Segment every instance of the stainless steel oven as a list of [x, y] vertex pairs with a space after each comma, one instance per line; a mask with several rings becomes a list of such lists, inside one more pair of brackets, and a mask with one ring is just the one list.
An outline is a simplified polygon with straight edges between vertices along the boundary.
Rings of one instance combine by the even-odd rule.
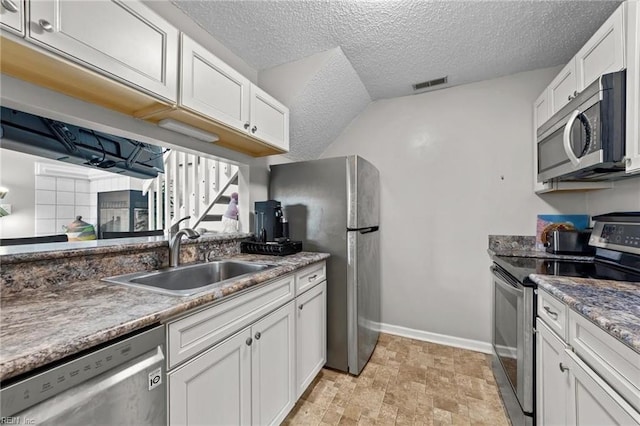
[[536, 297], [534, 287], [523, 284], [497, 265], [491, 266], [493, 286], [493, 326], [492, 335], [493, 357], [492, 367], [507, 410], [514, 425], [534, 425], [534, 356], [535, 352], [534, 341], [534, 322]]

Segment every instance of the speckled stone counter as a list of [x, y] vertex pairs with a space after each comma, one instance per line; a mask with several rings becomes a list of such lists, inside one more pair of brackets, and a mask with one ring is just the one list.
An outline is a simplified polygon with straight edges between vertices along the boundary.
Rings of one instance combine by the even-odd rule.
[[535, 242], [535, 236], [499, 235], [488, 235], [489, 242], [488, 253], [491, 257], [495, 256], [516, 257], [527, 257], [553, 259], [566, 260], [589, 261], [594, 259], [594, 256], [554, 254], [541, 250], [536, 249]]
[[568, 277], [561, 277], [531, 274], [530, 277], [538, 286], [554, 296], [607, 332], [633, 349], [640, 354], [640, 283]]
[[304, 252], [284, 257], [235, 254], [227, 258], [247, 260], [275, 264], [277, 267], [239, 279], [209, 291], [185, 297], [176, 297], [104, 282], [97, 279], [60, 283], [55, 285], [26, 288], [3, 296], [0, 302], [0, 380], [5, 380], [152, 324], [164, 321], [195, 307], [210, 303], [308, 265], [329, 258], [328, 254]]

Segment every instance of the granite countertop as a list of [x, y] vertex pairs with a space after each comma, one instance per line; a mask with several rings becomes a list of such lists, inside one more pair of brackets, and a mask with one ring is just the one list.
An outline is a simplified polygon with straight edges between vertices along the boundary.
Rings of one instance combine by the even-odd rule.
[[541, 250], [522, 248], [513, 249], [505, 248], [495, 250], [489, 249], [487, 250], [489, 255], [493, 258], [494, 256], [515, 257], [540, 258], [548, 259], [565, 260], [588, 261], [593, 261], [595, 256], [558, 254], [554, 254]]
[[570, 277], [565, 277], [531, 274], [530, 279], [552, 295], [637, 352], [640, 353], [640, 283]]
[[303, 252], [283, 257], [243, 254], [234, 255], [229, 258], [275, 264], [277, 267], [236, 280], [217, 288], [191, 296], [177, 297], [95, 280], [72, 282], [50, 288], [26, 289], [18, 293], [3, 297], [0, 303], [0, 380], [5, 380], [152, 324], [164, 321], [188, 310], [220, 299], [311, 264], [328, 258], [329, 254]]

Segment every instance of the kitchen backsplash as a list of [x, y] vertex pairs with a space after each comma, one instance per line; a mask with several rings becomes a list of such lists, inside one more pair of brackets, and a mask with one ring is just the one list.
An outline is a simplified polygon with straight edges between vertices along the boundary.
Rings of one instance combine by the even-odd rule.
[[[60, 285], [72, 282], [161, 268], [169, 265], [168, 241], [159, 241], [152, 243], [144, 243], [108, 246], [97, 248], [0, 256], [0, 296], [28, 289]], [[180, 259], [181, 263], [201, 262], [240, 253], [240, 242], [248, 238], [248, 233], [221, 236], [205, 236], [196, 241], [184, 241], [181, 250]]]
[[536, 237], [534, 236], [503, 235], [489, 235], [489, 250], [496, 252], [500, 252], [506, 250], [534, 250]]

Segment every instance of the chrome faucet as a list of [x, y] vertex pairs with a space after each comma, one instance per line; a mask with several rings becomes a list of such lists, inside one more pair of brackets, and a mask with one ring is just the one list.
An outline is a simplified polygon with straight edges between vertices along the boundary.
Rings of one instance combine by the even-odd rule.
[[179, 265], [179, 261], [181, 241], [182, 236], [185, 235], [190, 239], [195, 239], [201, 236], [199, 233], [190, 228], [184, 228], [177, 231], [173, 236], [170, 241], [170, 254], [169, 259], [170, 267], [176, 267]]
[[190, 216], [185, 216], [177, 221], [177, 222], [170, 226], [169, 231], [169, 239], [172, 239], [180, 229], [180, 223], [190, 219], [192, 217]]

